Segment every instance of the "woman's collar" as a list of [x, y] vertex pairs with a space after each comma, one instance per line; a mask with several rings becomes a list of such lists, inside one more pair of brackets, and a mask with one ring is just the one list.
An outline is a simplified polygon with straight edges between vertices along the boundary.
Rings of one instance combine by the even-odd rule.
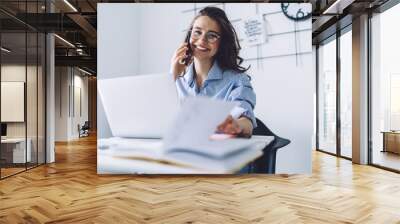
[[[217, 61], [214, 61], [214, 62], [208, 73], [206, 81], [207, 80], [217, 80], [222, 79], [222, 76], [223, 72], [219, 65]], [[187, 67], [189, 68], [187, 73], [185, 76], [187, 82], [190, 87], [192, 87], [194, 86], [195, 78], [195, 73], [194, 62], [193, 62]]]

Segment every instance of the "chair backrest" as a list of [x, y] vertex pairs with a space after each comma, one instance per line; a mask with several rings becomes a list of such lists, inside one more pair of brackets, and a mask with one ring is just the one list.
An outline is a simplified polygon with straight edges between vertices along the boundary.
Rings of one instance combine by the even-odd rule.
[[81, 127], [84, 129], [89, 129], [90, 128], [89, 123], [89, 121], [85, 121], [84, 125]]
[[[260, 120], [257, 118], [256, 117], [257, 126], [253, 131], [253, 135], [260, 135], [273, 136], [275, 137], [274, 141], [269, 145], [271, 146], [275, 146], [272, 148], [277, 149], [278, 149], [287, 145], [290, 144], [291, 141], [289, 140], [276, 135]], [[275, 144], [272, 144], [273, 143]]]
[[253, 135], [262, 135], [273, 136], [275, 137], [274, 141], [264, 148], [264, 152], [263, 156], [259, 158], [251, 164], [252, 168], [253, 169], [251, 169], [253, 173], [264, 173], [273, 174], [275, 173], [276, 161], [276, 153], [278, 149], [290, 144], [290, 140], [283, 138], [280, 137], [273, 133], [262, 121], [257, 118], [256, 117], [257, 126], [253, 131]]
[[257, 126], [253, 131], [253, 135], [257, 135], [270, 136], [276, 136], [262, 121], [257, 118], [256, 119]]

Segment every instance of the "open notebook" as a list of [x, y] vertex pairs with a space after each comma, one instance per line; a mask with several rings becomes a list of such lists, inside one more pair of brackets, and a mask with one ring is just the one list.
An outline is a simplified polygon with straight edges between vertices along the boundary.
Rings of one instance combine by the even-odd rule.
[[[168, 130], [164, 135], [163, 139], [159, 139], [115, 138], [110, 139], [106, 142], [99, 142], [99, 148], [106, 147], [112, 147], [112, 156], [122, 159], [138, 160], [168, 164], [213, 172], [228, 172], [239, 169], [250, 161], [262, 155], [262, 148], [271, 141], [273, 140], [273, 136], [263, 136], [253, 137], [249, 139], [235, 138], [230, 138], [226, 135], [214, 135], [215, 129], [229, 114], [234, 107], [236, 103], [216, 100], [208, 98], [194, 97], [196, 98], [187, 98], [183, 103], [174, 121]], [[147, 167], [143, 167], [144, 172]]]
[[[101, 150], [101, 153], [107, 152], [113, 158], [117, 160], [116, 164], [105, 158], [99, 163], [99, 169], [105, 171], [102, 173], [107, 173], [107, 170], [113, 170], [117, 173], [210, 173], [231, 173], [238, 170], [249, 162], [257, 158], [262, 155], [262, 149], [275, 138], [272, 136], [254, 136], [250, 139], [244, 139], [249, 142], [231, 148], [227, 151], [226, 143], [236, 139], [233, 139], [214, 144], [212, 147], [216, 153], [212, 155], [201, 150], [187, 148], [183, 150], [164, 148], [162, 140], [152, 139], [140, 139], [112, 138], [99, 142], [99, 148], [103, 149], [110, 146], [111, 151]], [[223, 149], [228, 153], [224, 154], [219, 154], [219, 149]], [[221, 144], [222, 146], [217, 148], [216, 146]]]
[[[249, 162], [262, 155], [262, 150], [267, 144], [273, 140], [273, 136], [254, 136], [250, 139], [237, 139], [221, 140], [202, 146], [202, 148], [165, 148], [163, 140], [149, 139], [111, 138], [99, 144], [99, 148], [109, 147], [113, 149], [107, 154], [121, 160], [141, 161], [141, 166], [137, 168], [136, 173], [164, 173], [163, 170], [153, 171], [154, 163], [159, 163], [158, 166], [162, 165], [170, 170], [172, 166], [177, 167], [181, 170], [184, 168], [197, 170], [201, 173], [230, 173], [238, 170]], [[129, 170], [133, 168], [131, 163]], [[204, 149], [208, 149], [206, 152]]]

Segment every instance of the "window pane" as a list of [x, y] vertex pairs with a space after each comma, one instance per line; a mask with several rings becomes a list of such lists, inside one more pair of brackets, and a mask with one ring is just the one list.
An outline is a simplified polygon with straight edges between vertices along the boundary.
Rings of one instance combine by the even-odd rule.
[[25, 98], [26, 84], [26, 32], [21, 32], [19, 33], [1, 33], [1, 45], [3, 49], [7, 49], [7, 51], [1, 50], [1, 108], [1, 122], [3, 126], [3, 130], [1, 144], [1, 155], [2, 177], [8, 176], [25, 170], [26, 161], [30, 162], [30, 143], [26, 144]]
[[351, 30], [340, 37], [340, 66], [341, 70], [340, 75], [340, 108], [341, 112], [340, 116], [341, 124], [341, 155], [351, 158], [352, 156], [352, 35]]
[[319, 114], [319, 124], [318, 122], [319, 130], [319, 137], [318, 141], [319, 145], [319, 149], [332, 153], [336, 153], [336, 41], [334, 40], [326, 44], [319, 47], [318, 61], [319, 67], [319, 84], [318, 82], [319, 90], [319, 100], [318, 104]]
[[45, 163], [45, 80], [46, 82], [45, 75], [45, 62], [46, 58], [45, 49], [45, 36], [43, 33], [39, 33], [38, 57], [39, 61], [38, 66], [38, 164], [42, 164]]
[[380, 14], [374, 15], [372, 19], [372, 52], [374, 52], [372, 55], [372, 114], [372, 163], [393, 169], [400, 170], [400, 110], [400, 64], [398, 60], [398, 52], [400, 52], [400, 42], [399, 44], [400, 34], [397, 29], [400, 18], [400, 3], [392, 8]]
[[[45, 78], [44, 74], [45, 54], [45, 37], [43, 33], [39, 33], [31, 27], [26, 26], [25, 24], [1, 12], [0, 17], [2, 21], [0, 29], [0, 43], [2, 48], [0, 61], [1, 69], [1, 106], [2, 140], [0, 146], [0, 168], [1, 178], [20, 172], [44, 162], [45, 106], [44, 102], [45, 96]], [[40, 1], [0, 1], [0, 7], [18, 16], [24, 16], [24, 13], [43, 13], [45, 0]]]
[[30, 145], [30, 160], [28, 163], [28, 168], [33, 167], [37, 165], [37, 156], [38, 158], [37, 149], [37, 102], [37, 76], [38, 70], [37, 63], [38, 59], [37, 54], [37, 42], [38, 38], [36, 32], [28, 32], [27, 34], [28, 42], [27, 40], [28, 45], [27, 66], [27, 79], [26, 83], [27, 87], [27, 109], [27, 140]]

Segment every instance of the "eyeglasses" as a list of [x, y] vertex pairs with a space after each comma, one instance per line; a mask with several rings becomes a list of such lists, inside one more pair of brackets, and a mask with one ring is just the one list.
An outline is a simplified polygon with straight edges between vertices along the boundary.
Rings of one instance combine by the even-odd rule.
[[[220, 40], [220, 34], [217, 33], [213, 31], [208, 31], [210, 32], [205, 33], [205, 38], [208, 43], [215, 43], [219, 38]], [[201, 38], [203, 34], [204, 33], [200, 30], [192, 30], [191, 33], [191, 38], [197, 40]]]

